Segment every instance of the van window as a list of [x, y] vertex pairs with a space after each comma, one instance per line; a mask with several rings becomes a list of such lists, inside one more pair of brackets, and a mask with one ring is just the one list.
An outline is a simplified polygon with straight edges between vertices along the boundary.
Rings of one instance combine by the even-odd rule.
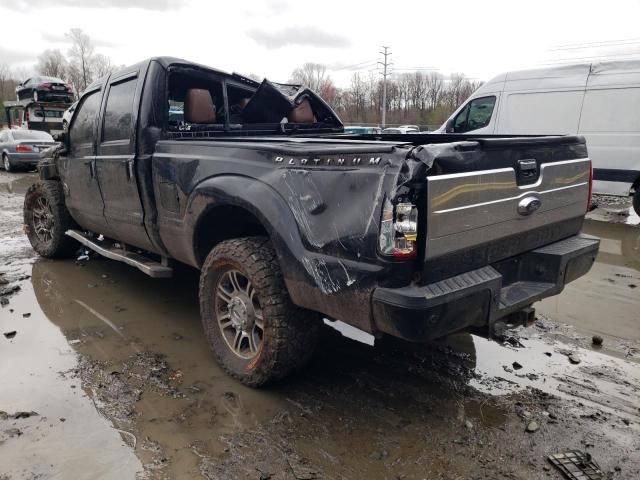
[[487, 126], [490, 122], [495, 105], [496, 100], [496, 96], [488, 96], [474, 99], [465, 106], [463, 110], [459, 112], [454, 121], [454, 133], [461, 133], [479, 129]]
[[75, 115], [69, 131], [70, 141], [71, 144], [89, 143], [93, 142], [95, 124], [100, 103], [101, 96], [100, 91], [96, 91], [85, 97]]
[[580, 124], [580, 132], [640, 132], [640, 88], [619, 88], [615, 89], [606, 89], [588, 90], [585, 95]]
[[129, 140], [131, 136], [133, 113], [133, 104], [137, 82], [137, 77], [126, 81], [111, 85], [108, 95], [104, 118], [102, 137], [102, 142], [118, 140]]
[[498, 133], [505, 134], [522, 134], [529, 135], [544, 134], [553, 135], [572, 134], [577, 132], [579, 117], [584, 91], [554, 91], [552, 92], [513, 93], [507, 96], [506, 105], [501, 113], [498, 129]]

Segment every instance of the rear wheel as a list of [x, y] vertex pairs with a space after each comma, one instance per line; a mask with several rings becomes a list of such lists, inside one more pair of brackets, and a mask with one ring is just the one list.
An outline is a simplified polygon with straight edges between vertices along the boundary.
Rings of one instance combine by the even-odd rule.
[[36, 252], [43, 257], [56, 258], [70, 256], [78, 249], [79, 245], [76, 241], [65, 235], [66, 231], [76, 226], [65, 205], [62, 185], [56, 181], [40, 181], [30, 187], [26, 192], [23, 212], [26, 231], [29, 241]]
[[227, 373], [249, 386], [260, 386], [283, 377], [306, 363], [312, 356], [320, 332], [320, 322], [317, 314], [297, 307], [290, 300], [275, 253], [268, 239], [261, 237], [248, 237], [225, 241], [217, 245], [209, 254], [202, 269], [200, 284], [200, 307], [203, 326], [210, 345], [220, 364]]
[[5, 171], [9, 172], [13, 171], [13, 168], [9, 158], [7, 154], [5, 153], [3, 153], [2, 157], [2, 161], [3, 167], [5, 170]]

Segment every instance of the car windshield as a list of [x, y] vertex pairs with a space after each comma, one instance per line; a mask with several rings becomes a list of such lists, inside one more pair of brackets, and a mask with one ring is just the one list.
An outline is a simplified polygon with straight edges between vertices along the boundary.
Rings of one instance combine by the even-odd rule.
[[13, 138], [17, 141], [27, 140], [40, 141], [46, 141], [53, 142], [51, 135], [46, 132], [30, 130], [24, 131], [13, 131], [12, 134]]

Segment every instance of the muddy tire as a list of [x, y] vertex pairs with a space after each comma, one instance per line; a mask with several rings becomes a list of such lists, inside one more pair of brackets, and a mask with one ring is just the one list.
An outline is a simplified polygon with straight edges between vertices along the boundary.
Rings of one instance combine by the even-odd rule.
[[637, 215], [640, 216], [640, 183], [636, 188], [633, 198], [633, 207]]
[[63, 191], [61, 183], [56, 181], [39, 181], [30, 187], [26, 192], [23, 211], [25, 228], [28, 238], [34, 250], [41, 256], [48, 258], [60, 258], [70, 256], [79, 248], [79, 243], [64, 234], [69, 229], [76, 228], [76, 224], [72, 219], [65, 205]]
[[228, 374], [249, 386], [257, 387], [282, 378], [296, 369], [301, 367], [311, 358], [319, 336], [320, 326], [319, 315], [295, 306], [290, 300], [275, 253], [268, 239], [261, 237], [246, 237], [221, 242], [208, 255], [201, 271], [199, 294], [201, 317], [209, 343], [219, 363]]

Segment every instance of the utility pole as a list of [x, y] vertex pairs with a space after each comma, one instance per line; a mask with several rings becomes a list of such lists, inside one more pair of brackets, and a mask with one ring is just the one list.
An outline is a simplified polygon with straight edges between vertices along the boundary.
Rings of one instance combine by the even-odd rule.
[[387, 79], [388, 75], [390, 75], [390, 72], [388, 72], [388, 67], [392, 64], [388, 62], [388, 58], [391, 54], [388, 46], [382, 46], [383, 51], [378, 52], [384, 56], [384, 62], [378, 62], [378, 64], [383, 66], [383, 90], [382, 111], [381, 126], [384, 130], [386, 123], [386, 119]]

